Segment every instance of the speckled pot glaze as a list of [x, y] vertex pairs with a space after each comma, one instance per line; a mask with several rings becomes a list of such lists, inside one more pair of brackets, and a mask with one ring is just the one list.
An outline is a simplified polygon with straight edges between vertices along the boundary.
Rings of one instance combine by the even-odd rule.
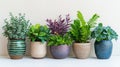
[[103, 40], [99, 42], [96, 41], [95, 44], [95, 53], [98, 59], [109, 59], [111, 55], [112, 51], [112, 49], [113, 45], [111, 40]]
[[31, 42], [31, 56], [36, 59], [44, 58], [45, 57], [47, 52], [46, 43], [36, 42]]
[[85, 59], [89, 57], [91, 49], [91, 43], [74, 43], [73, 45], [73, 49], [75, 56], [79, 59]]

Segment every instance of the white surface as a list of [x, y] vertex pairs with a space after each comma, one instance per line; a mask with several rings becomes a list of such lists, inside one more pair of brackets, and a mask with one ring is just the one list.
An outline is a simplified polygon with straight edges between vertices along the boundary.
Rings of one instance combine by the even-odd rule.
[[18, 60], [12, 60], [7, 57], [0, 57], [0, 67], [120, 67], [120, 56], [112, 56], [111, 58], [106, 60], [102, 60], [94, 58], [82, 59], [71, 58], [61, 59], [55, 59], [49, 58], [39, 59], [25, 58]]
[[[95, 13], [99, 14], [100, 16], [99, 22], [103, 22], [105, 25], [109, 25], [110, 26], [120, 35], [120, 6], [120, 0], [0, 0], [0, 55], [7, 55], [7, 46], [6, 48], [7, 42], [7, 38], [3, 37], [2, 32], [3, 32], [2, 27], [4, 25], [4, 21], [3, 20], [9, 16], [9, 12], [11, 12], [15, 14], [20, 13], [26, 13], [26, 18], [27, 16], [28, 20], [29, 18], [31, 23], [36, 24], [34, 23], [46, 24], [46, 21], [44, 21], [48, 18], [54, 18], [58, 17], [58, 15], [62, 14], [63, 18], [66, 14], [70, 13], [70, 15], [72, 19], [76, 18], [76, 11], [81, 10], [87, 20]], [[119, 41], [115, 41], [113, 42], [114, 46], [113, 53], [112, 55], [120, 55], [120, 39], [117, 40]]]

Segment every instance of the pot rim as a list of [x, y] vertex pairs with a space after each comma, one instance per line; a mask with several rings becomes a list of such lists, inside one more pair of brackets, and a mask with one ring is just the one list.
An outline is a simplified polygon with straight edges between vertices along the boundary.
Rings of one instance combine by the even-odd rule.
[[[60, 46], [72, 46], [70, 45], [65, 44], [63, 45], [57, 45]], [[51, 45], [50, 47], [52, 47]]]
[[25, 39], [7, 39], [10, 41], [25, 41]]
[[33, 41], [35, 42], [30, 42], [30, 44], [35, 43], [39, 43], [41, 45], [46, 45], [46, 42], [42, 43], [43, 42]]
[[74, 43], [74, 45], [91, 45], [91, 42], [87, 43]]

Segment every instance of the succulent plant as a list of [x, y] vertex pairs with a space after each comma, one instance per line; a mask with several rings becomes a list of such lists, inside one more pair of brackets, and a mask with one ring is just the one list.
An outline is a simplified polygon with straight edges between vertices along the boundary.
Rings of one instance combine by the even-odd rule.
[[3, 27], [4, 33], [3, 32], [4, 36], [5, 36], [9, 38], [10, 39], [18, 39], [16, 40], [21, 39], [25, 39], [27, 37], [27, 33], [29, 29], [30, 24], [28, 19], [27, 21], [25, 18], [25, 14], [22, 15], [20, 12], [18, 16], [13, 16], [12, 12], [11, 14], [10, 12], [10, 19], [8, 20], [6, 19], [4, 20], [5, 24]]
[[56, 20], [53, 21], [50, 19], [45, 20], [48, 22], [47, 26], [48, 24], [50, 31], [51, 29], [51, 34], [55, 34], [64, 35], [69, 29], [71, 20], [70, 19], [69, 14], [65, 16], [67, 17], [64, 19], [62, 19], [61, 14], [58, 18], [58, 20], [54, 19]]

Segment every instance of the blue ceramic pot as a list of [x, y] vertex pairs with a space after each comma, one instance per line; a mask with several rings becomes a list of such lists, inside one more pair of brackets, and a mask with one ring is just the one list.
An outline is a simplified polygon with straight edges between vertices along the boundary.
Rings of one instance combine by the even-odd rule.
[[26, 49], [25, 40], [9, 40], [8, 43], [8, 52], [11, 59], [20, 59], [24, 56]]
[[113, 45], [111, 40], [103, 40], [99, 42], [96, 41], [95, 44], [95, 52], [98, 59], [109, 59], [111, 55], [112, 51], [112, 49]]
[[70, 46], [65, 45], [62, 45], [58, 46], [50, 46], [50, 51], [53, 57], [53, 58], [58, 59], [62, 59], [68, 57], [68, 56], [70, 52]]

